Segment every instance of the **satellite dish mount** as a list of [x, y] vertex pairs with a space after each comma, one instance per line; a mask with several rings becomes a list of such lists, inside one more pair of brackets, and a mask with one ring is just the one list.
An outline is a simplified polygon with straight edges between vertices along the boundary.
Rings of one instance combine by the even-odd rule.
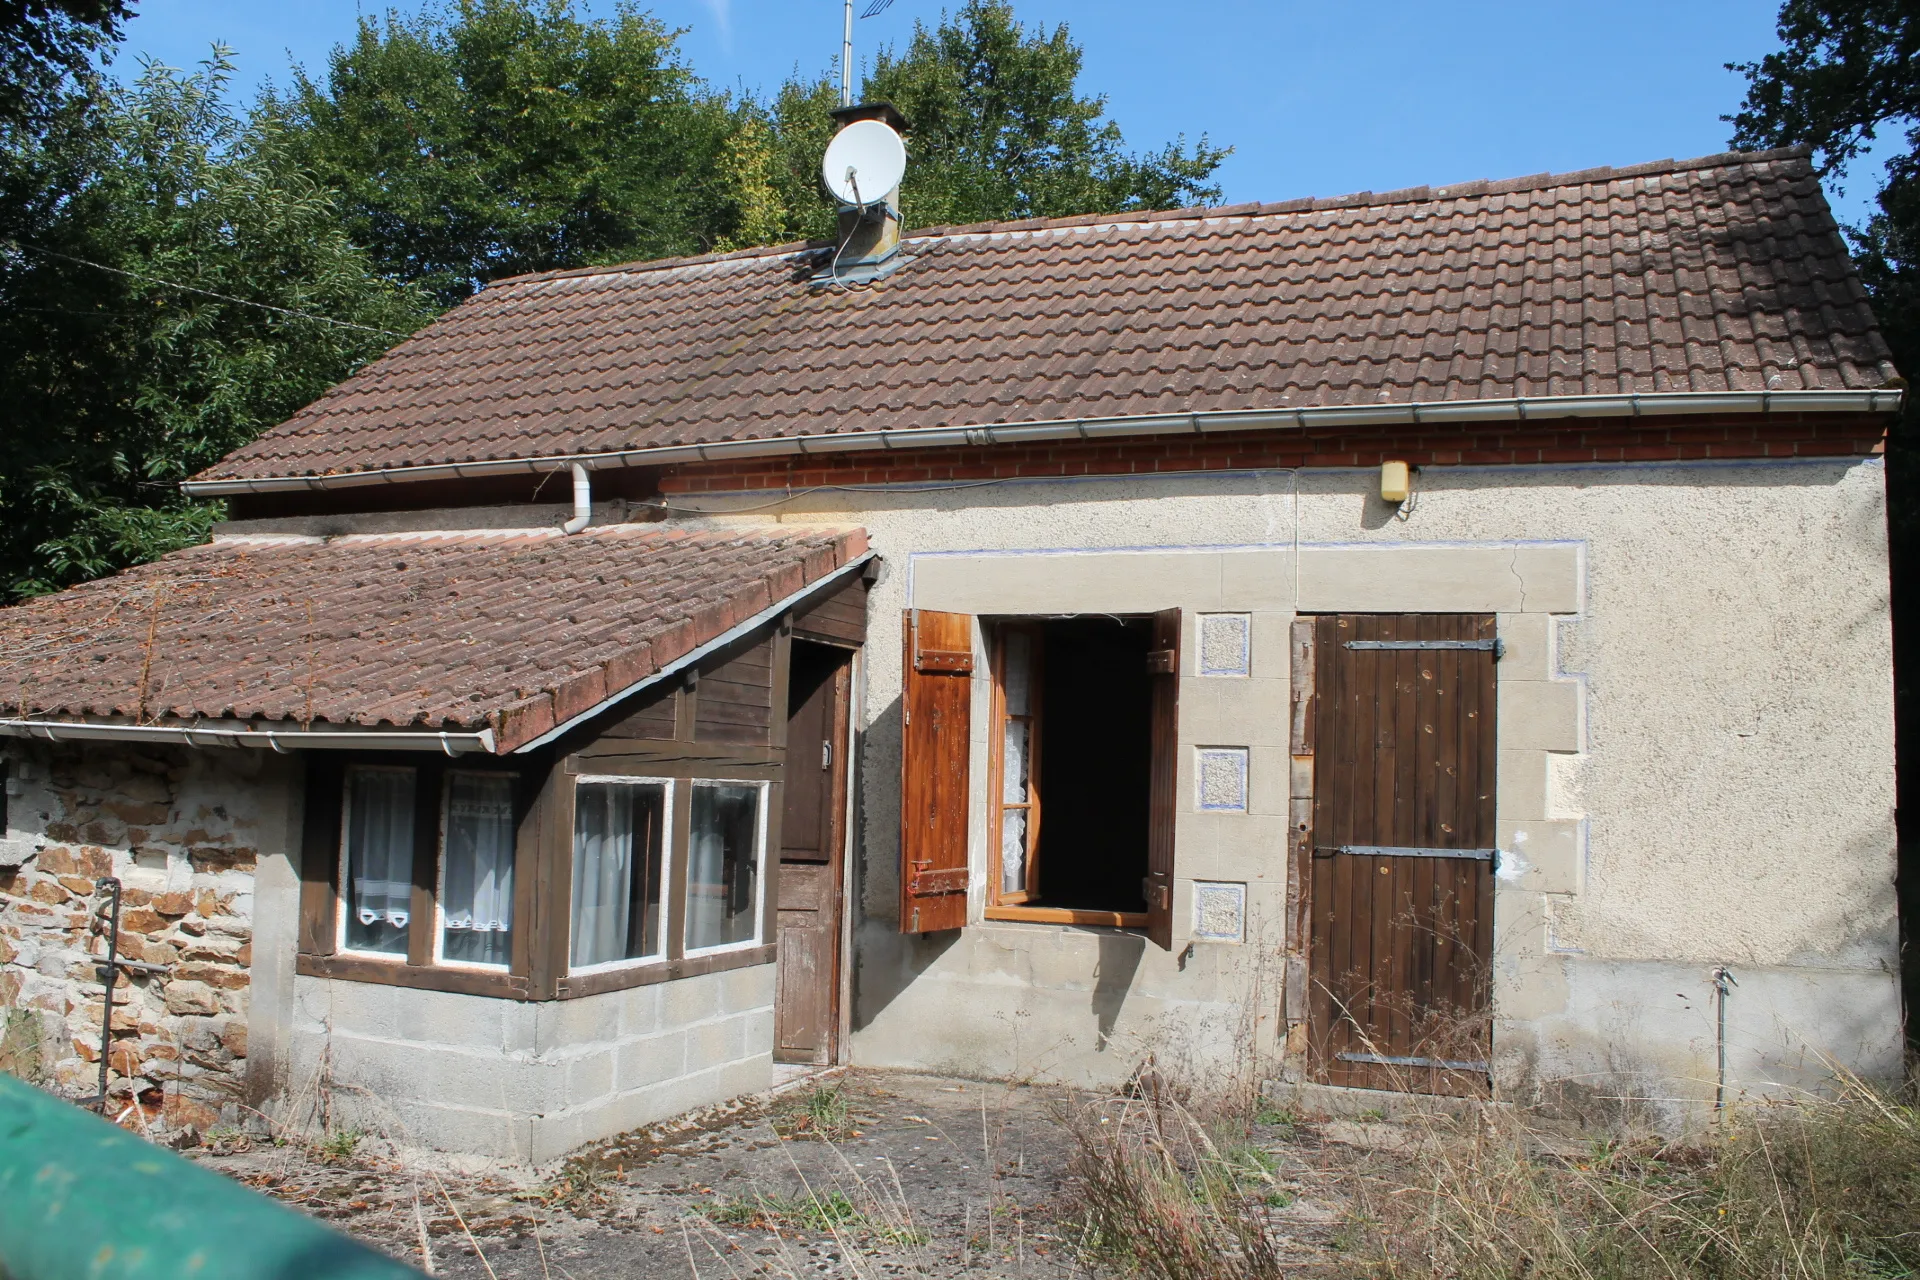
[[908, 160], [902, 133], [906, 121], [891, 104], [873, 103], [840, 108], [831, 113], [842, 126], [827, 148], [820, 169], [824, 187], [836, 202], [839, 224], [838, 246], [827, 274], [837, 280], [851, 273], [870, 276], [899, 251], [901, 222], [899, 191]]

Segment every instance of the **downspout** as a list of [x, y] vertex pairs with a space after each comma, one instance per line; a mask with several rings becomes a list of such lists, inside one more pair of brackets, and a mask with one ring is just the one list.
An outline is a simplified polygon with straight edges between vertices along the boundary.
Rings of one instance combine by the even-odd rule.
[[591, 487], [588, 470], [581, 464], [576, 462], [569, 465], [572, 477], [574, 515], [560, 526], [563, 534], [572, 535], [582, 532], [591, 521]]

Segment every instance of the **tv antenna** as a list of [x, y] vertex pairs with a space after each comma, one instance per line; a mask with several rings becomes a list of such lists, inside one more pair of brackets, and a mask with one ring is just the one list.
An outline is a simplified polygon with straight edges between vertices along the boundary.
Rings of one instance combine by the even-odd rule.
[[[851, 70], [853, 55], [854, 0], [844, 0], [843, 48], [840, 67], [841, 75], [841, 107], [849, 107], [853, 105]], [[894, 0], [870, 0], [860, 15], [861, 19], [872, 18], [889, 7]]]

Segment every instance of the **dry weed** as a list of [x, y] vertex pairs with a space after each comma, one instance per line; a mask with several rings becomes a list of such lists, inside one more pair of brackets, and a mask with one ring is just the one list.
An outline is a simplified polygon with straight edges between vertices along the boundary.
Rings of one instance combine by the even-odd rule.
[[1074, 1186], [1070, 1215], [1079, 1228], [1078, 1245], [1089, 1263], [1156, 1280], [1279, 1280], [1279, 1243], [1270, 1223], [1269, 1200], [1275, 1195], [1271, 1165], [1252, 1147], [1221, 1147], [1189, 1108], [1166, 1089], [1140, 1091], [1136, 1097], [1088, 1106], [1060, 1117], [1077, 1144], [1069, 1169]]
[[1843, 1079], [1833, 1095], [1730, 1108], [1710, 1131], [1684, 1142], [1591, 1140], [1582, 1145], [1545, 1133], [1518, 1115], [1483, 1106], [1462, 1119], [1419, 1121], [1413, 1159], [1359, 1178], [1354, 1236], [1372, 1274], [1385, 1278], [1446, 1277], [1464, 1280], [1660, 1280], [1888, 1280], [1920, 1274], [1920, 1118], [1909, 1096], [1892, 1096], [1854, 1079]]

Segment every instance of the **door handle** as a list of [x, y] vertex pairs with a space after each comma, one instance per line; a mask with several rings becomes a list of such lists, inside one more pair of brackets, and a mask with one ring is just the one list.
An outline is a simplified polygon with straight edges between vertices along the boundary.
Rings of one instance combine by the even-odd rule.
[[822, 740], [821, 767], [824, 770], [831, 768], [832, 758], [832, 743], [828, 740]]

